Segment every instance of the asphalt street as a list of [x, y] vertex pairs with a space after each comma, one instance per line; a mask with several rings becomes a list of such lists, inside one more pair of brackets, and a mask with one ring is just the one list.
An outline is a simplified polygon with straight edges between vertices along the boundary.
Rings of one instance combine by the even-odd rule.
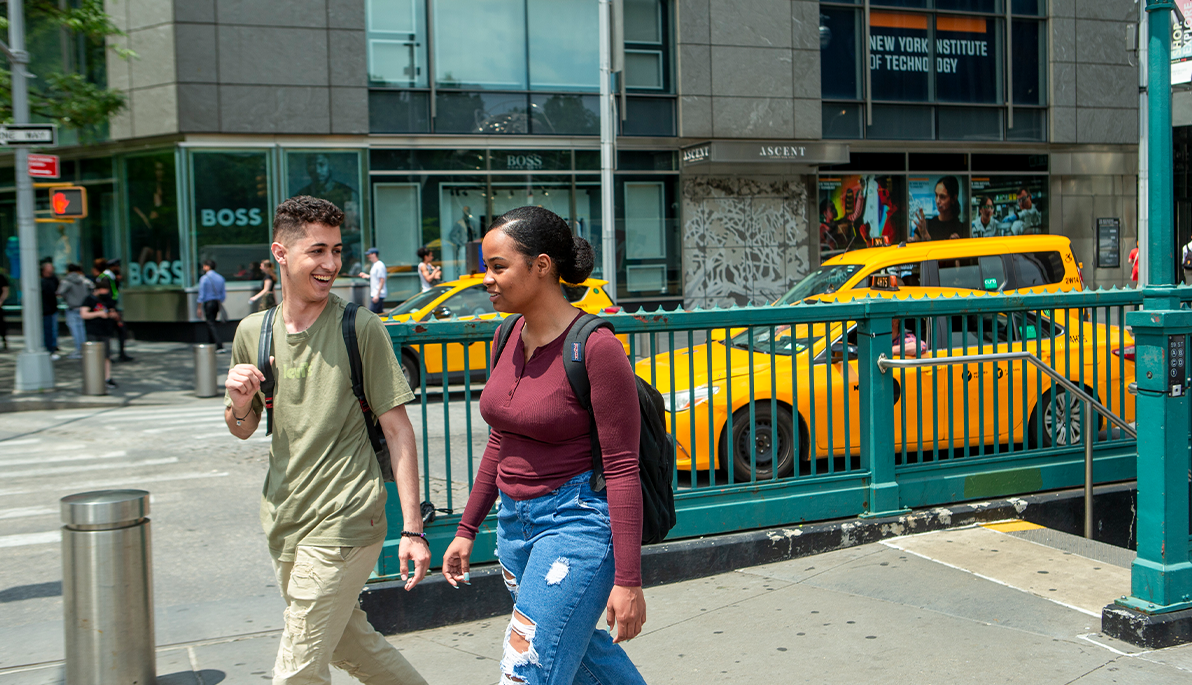
[[[247, 442], [232, 437], [224, 426], [222, 397], [199, 399], [187, 388], [191, 371], [189, 345], [137, 342], [129, 347], [138, 362], [117, 365], [114, 374], [122, 383], [105, 401], [127, 404], [46, 411], [8, 411], [0, 416], [0, 588], [0, 669], [63, 658], [59, 498], [98, 489], [137, 488], [151, 492], [152, 547], [158, 645], [224, 638], [280, 629], [283, 610], [257, 513], [268, 456], [268, 442], [263, 425]], [[462, 508], [467, 492], [469, 434], [463, 402], [454, 402], [448, 419], [451, 441], [445, 440], [441, 395], [428, 392], [427, 422], [423, 422], [420, 398], [407, 407], [418, 438], [420, 468], [429, 463], [431, 500], [446, 508], [446, 443], [452, 446], [453, 506]], [[478, 466], [486, 435], [481, 429], [474, 440], [473, 470]], [[55, 367], [68, 385], [75, 370], [63, 359]], [[475, 402], [471, 403], [472, 421], [483, 427]], [[0, 363], [11, 368], [13, 353], [7, 353]], [[221, 373], [226, 373], [227, 356], [220, 356]], [[167, 378], [165, 385], [143, 379]], [[424, 444], [432, 446], [425, 462]]]

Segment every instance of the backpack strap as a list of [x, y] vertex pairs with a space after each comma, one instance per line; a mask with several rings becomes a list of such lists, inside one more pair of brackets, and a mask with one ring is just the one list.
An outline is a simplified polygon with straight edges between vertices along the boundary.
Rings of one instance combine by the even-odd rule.
[[565, 372], [573, 392], [590, 417], [590, 438], [592, 454], [592, 476], [589, 484], [594, 491], [602, 491], [605, 487], [602, 456], [594, 413], [591, 404], [591, 386], [585, 362], [585, 354], [586, 342], [591, 334], [600, 328], [614, 329], [609, 320], [587, 313], [580, 315], [569, 331], [562, 351]]
[[276, 383], [273, 366], [270, 362], [270, 358], [273, 348], [273, 329], [277, 307], [272, 307], [265, 312], [259, 337], [257, 360], [257, 367], [265, 377], [259, 387], [264, 396], [267, 426], [267, 436], [272, 434], [273, 400]]
[[503, 319], [498, 329], [498, 334], [496, 343], [493, 348], [490, 370], [495, 366], [510, 336], [517, 321], [521, 318], [521, 314], [514, 314]]
[[347, 302], [345, 308], [342, 320], [342, 333], [348, 353], [352, 389], [364, 415], [367, 433], [374, 451], [381, 451], [381, 436], [372, 411], [369, 405], [364, 391], [362, 365], [355, 325], [356, 316], [359, 305], [354, 302]]

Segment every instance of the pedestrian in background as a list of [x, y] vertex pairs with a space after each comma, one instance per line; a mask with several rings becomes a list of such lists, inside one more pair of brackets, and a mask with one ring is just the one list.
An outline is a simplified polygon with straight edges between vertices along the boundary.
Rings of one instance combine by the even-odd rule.
[[65, 312], [66, 325], [74, 341], [75, 351], [66, 357], [69, 359], [81, 359], [82, 345], [86, 338], [86, 332], [85, 323], [80, 313], [81, 308], [87, 296], [91, 294], [94, 284], [83, 275], [83, 270], [80, 265], [71, 263], [67, 267], [67, 273], [59, 285], [56, 294], [62, 298], [66, 307]]
[[[633, 370], [612, 330], [598, 328], [587, 340], [583, 356], [591, 384], [591, 414], [582, 406], [567, 378], [563, 360], [565, 336], [582, 313], [565, 298], [559, 282], [582, 283], [594, 267], [594, 250], [557, 215], [540, 207], [520, 207], [499, 217], [482, 240], [487, 271], [483, 282], [498, 313], [522, 313], [492, 369], [492, 375], [480, 399], [481, 414], [492, 430], [456, 536], [444, 554], [442, 573], [451, 585], [469, 581], [468, 563], [478, 529], [498, 498], [497, 551], [505, 582], [515, 603], [505, 638], [501, 683], [551, 684], [594, 683], [644, 684], [644, 680], [619, 643], [636, 637], [647, 617], [640, 570], [643, 509], [639, 465], [640, 412], [637, 403]], [[597, 430], [607, 488], [592, 490], [592, 428]], [[615, 640], [596, 624], [603, 614], [618, 633]]]
[[420, 247], [416, 253], [420, 261], [418, 265], [418, 269], [421, 289], [422, 292], [428, 291], [436, 281], [441, 280], [441, 268], [433, 265], [433, 252], [426, 247]]
[[276, 282], [276, 276], [272, 261], [269, 258], [261, 261], [259, 266], [262, 272], [262, 289], [256, 294], [248, 299], [256, 305], [254, 311], [263, 311], [276, 306], [276, 299], [274, 295], [274, 291]]
[[1139, 245], [1137, 239], [1135, 245], [1128, 256], [1128, 261], [1131, 265], [1131, 280], [1134, 287], [1138, 287], [1139, 273]]
[[104, 353], [104, 360], [105, 384], [111, 388], [117, 387], [111, 376], [110, 343], [111, 338], [115, 333], [115, 302], [111, 297], [108, 288], [108, 281], [104, 279], [97, 282], [92, 293], [85, 298], [80, 308], [80, 314], [85, 322], [88, 341], [100, 343], [103, 347]]
[[370, 279], [370, 295], [369, 310], [378, 314], [382, 313], [385, 299], [387, 295], [387, 272], [385, 264], [379, 259], [379, 250], [374, 247], [366, 250], [366, 257], [372, 263], [369, 272], [360, 272], [358, 277]]
[[0, 268], [0, 339], [3, 343], [3, 350], [8, 351], [7, 330], [7, 322], [2, 307], [8, 297], [10, 289], [8, 275]]
[[226, 297], [225, 279], [216, 272], [216, 262], [212, 260], [206, 260], [201, 263], [203, 272], [198, 285], [198, 317], [205, 320], [210, 341], [216, 345], [217, 354], [225, 352], [224, 347], [217, 328], [221, 307]]
[[[275, 211], [272, 250], [280, 269], [286, 297], [274, 313], [270, 366], [274, 369], [269, 468], [261, 501], [261, 516], [280, 591], [287, 605], [281, 643], [273, 672], [273, 685], [331, 684], [329, 665], [336, 665], [363, 682], [390, 685], [425, 685], [425, 681], [391, 643], [373, 629], [357, 600], [380, 554], [387, 533], [386, 488], [366, 427], [367, 417], [352, 388], [342, 322], [348, 303], [330, 292], [341, 267], [343, 212], [329, 201], [300, 195], [282, 202]], [[386, 439], [404, 524], [397, 552], [407, 592], [425, 577], [431, 558], [419, 507], [419, 479], [415, 433], [403, 405], [413, 399], [385, 328], [373, 313], [356, 311], [355, 326], [367, 403]], [[260, 389], [265, 376], [257, 365], [261, 330], [267, 314], [255, 313], [240, 321], [233, 344], [232, 365], [226, 383], [225, 420], [230, 432], [242, 440], [254, 435], [266, 404]], [[414, 575], [409, 577], [408, 562], [414, 561]]]
[[119, 344], [119, 353], [118, 360], [122, 362], [131, 362], [135, 360], [126, 353], [126, 344], [128, 336], [127, 328], [121, 313], [119, 287], [122, 276], [120, 269], [121, 260], [117, 258], [108, 259], [98, 258], [95, 262], [97, 275], [96, 282], [105, 282], [114, 306], [115, 335]]
[[57, 292], [59, 284], [59, 279], [55, 273], [52, 262], [46, 261], [41, 264], [41, 280], [40, 284], [43, 325], [44, 346], [51, 354], [51, 359], [56, 360], [60, 358], [58, 354], [58, 303]]

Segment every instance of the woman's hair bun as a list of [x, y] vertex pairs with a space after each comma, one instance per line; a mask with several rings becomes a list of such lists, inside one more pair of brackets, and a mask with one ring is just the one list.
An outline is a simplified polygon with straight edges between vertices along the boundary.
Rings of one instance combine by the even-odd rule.
[[559, 266], [560, 277], [563, 281], [574, 284], [581, 283], [589, 277], [594, 267], [594, 249], [588, 241], [578, 235], [573, 237], [572, 257], [569, 264]]

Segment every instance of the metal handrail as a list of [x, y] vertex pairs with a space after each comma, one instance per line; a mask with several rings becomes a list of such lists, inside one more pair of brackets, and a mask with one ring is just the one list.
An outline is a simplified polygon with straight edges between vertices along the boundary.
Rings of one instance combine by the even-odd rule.
[[1027, 361], [1046, 374], [1056, 383], [1072, 393], [1085, 403], [1083, 427], [1084, 432], [1085, 472], [1084, 497], [1085, 508], [1084, 525], [1084, 536], [1088, 539], [1093, 539], [1093, 447], [1092, 412], [1096, 411], [1132, 438], [1137, 440], [1137, 434], [1134, 428], [1099, 402], [1096, 398], [1058, 372], [1030, 351], [991, 353], [933, 358], [890, 359], [884, 353], [878, 356], [877, 364], [882, 375], [890, 368], [911, 368], [961, 365], [1003, 361]]

